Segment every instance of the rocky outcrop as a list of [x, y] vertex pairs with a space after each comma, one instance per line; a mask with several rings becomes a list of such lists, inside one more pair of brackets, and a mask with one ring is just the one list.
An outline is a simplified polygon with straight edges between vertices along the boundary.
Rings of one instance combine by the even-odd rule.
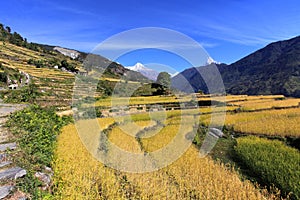
[[64, 55], [72, 58], [73, 59], [79, 58], [78, 57], [80, 54], [78, 51], [65, 48], [59, 47], [54, 47], [54, 50], [59, 52]]

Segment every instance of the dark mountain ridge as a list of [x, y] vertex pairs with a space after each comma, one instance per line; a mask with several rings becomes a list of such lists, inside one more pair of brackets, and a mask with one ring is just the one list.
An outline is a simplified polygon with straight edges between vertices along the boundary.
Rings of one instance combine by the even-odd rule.
[[[228, 65], [222, 64], [216, 64], [216, 66], [219, 70], [227, 93], [234, 94], [262, 95], [273, 94], [282, 94], [286, 96], [300, 97], [300, 36], [291, 39], [272, 43], [232, 64]], [[180, 86], [178, 83], [178, 77], [181, 76], [185, 77], [187, 81], [192, 87], [195, 92], [201, 90], [206, 93], [208, 93], [207, 87], [200, 74], [206, 74], [210, 69], [211, 65], [208, 66], [193, 68], [185, 70], [172, 79], [173, 86], [183, 91], [190, 92], [185, 89], [188, 86]], [[209, 77], [209, 79], [214, 79], [217, 77]]]

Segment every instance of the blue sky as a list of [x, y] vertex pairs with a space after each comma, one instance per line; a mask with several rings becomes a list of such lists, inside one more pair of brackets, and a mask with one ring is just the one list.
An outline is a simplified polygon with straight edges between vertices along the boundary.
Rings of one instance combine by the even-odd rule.
[[[205, 1], [199, 0], [182, 1], [176, 0], [145, 1], [141, 0], [105, 1], [74, 0], [70, 1], [60, 0], [10, 0], [1, 2], [0, 13], [0, 22], [11, 27], [14, 31], [18, 32], [30, 41], [47, 44], [58, 45], [88, 52], [92, 51], [98, 44], [115, 34], [134, 28], [147, 27], [161, 27], [178, 31], [190, 37], [202, 45], [211, 57], [215, 60], [229, 64], [274, 41], [288, 39], [300, 35], [300, 0], [284, 0], [267, 1], [257, 0], [209, 0]], [[180, 71], [184, 68], [186, 63], [161, 51], [136, 51], [128, 54], [117, 60], [124, 65], [132, 65], [137, 62], [148, 63], [160, 63], [169, 65]]]

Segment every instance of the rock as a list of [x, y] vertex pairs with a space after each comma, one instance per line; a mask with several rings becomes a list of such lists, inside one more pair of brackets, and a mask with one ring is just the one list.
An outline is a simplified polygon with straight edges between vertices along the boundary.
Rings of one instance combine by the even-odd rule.
[[45, 166], [45, 171], [52, 173], [53, 173], [53, 172], [52, 168]]
[[28, 105], [24, 105], [8, 104], [0, 104], [0, 117], [6, 117], [10, 115], [10, 114], [14, 112], [22, 109], [26, 107]]
[[24, 169], [20, 170], [17, 174], [16, 172], [15, 179], [20, 178], [26, 175], [27, 173], [28, 172]]
[[0, 162], [0, 168], [2, 168], [11, 164], [13, 162], [7, 161], [3, 162]]
[[6, 161], [8, 156], [6, 153], [2, 153], [1, 155], [0, 153], [0, 162]]
[[25, 176], [27, 174], [26, 170], [23, 169], [19, 167], [15, 167], [13, 168], [7, 169], [0, 172], [0, 180], [11, 179], [15, 179]]
[[222, 136], [224, 135], [222, 131], [216, 128], [210, 128], [209, 131], [210, 134], [218, 138], [224, 137]]
[[2, 152], [8, 149], [11, 150], [17, 149], [16, 148], [16, 143], [9, 143], [5, 144], [0, 144], [0, 153], [2, 150]]
[[8, 107], [0, 107], [0, 117], [6, 117], [10, 115], [14, 110], [14, 108]]
[[46, 190], [50, 187], [51, 183], [51, 175], [44, 173], [40, 172], [36, 172], [35, 175], [36, 178], [40, 180], [43, 184], [42, 190]]
[[8, 196], [13, 189], [13, 186], [7, 185], [9, 186], [1, 186], [0, 189], [0, 199], [3, 199]]

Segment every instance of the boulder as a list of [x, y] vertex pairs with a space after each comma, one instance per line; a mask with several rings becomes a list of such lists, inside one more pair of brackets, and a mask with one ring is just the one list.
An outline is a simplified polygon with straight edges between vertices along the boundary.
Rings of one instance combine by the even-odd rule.
[[25, 176], [27, 174], [26, 170], [19, 167], [13, 167], [15, 168], [11, 168], [4, 170], [0, 171], [0, 180], [11, 179], [15, 179]]
[[9, 195], [13, 189], [13, 186], [8, 185], [6, 186], [0, 186], [0, 199], [3, 199]]

